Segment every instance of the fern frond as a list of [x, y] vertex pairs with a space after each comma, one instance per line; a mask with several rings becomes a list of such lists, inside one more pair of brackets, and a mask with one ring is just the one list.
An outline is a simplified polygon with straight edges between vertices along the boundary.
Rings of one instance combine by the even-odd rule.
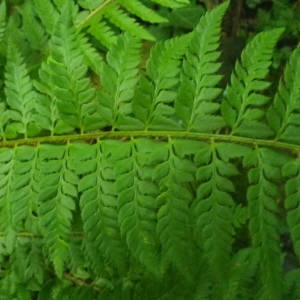
[[117, 35], [110, 27], [105, 21], [101, 20], [96, 24], [92, 24], [87, 31], [91, 34], [107, 48], [109, 49], [116, 43], [117, 39]]
[[39, 75], [41, 82], [37, 81], [35, 83], [35, 87], [40, 93], [37, 98], [35, 105], [35, 110], [40, 113], [36, 116], [36, 121], [38, 125], [41, 129], [49, 131], [53, 136], [55, 132], [56, 133], [71, 132], [73, 128], [69, 126], [63, 121], [65, 120], [60, 119], [60, 115], [57, 106], [57, 99], [54, 92], [54, 88], [48, 80], [49, 61], [48, 64], [43, 63], [39, 71]]
[[140, 79], [133, 102], [133, 107], [135, 115], [143, 122], [146, 130], [151, 129], [155, 129], [159, 130], [169, 128], [173, 129], [179, 126], [175, 119], [174, 101], [177, 95], [177, 90], [179, 82], [179, 76], [181, 60], [191, 36], [186, 34], [185, 36], [173, 38], [164, 42], [159, 42], [151, 49], [150, 56], [147, 62], [147, 77], [145, 76]]
[[199, 146], [198, 142], [179, 140], [174, 140], [170, 139], [164, 146], [164, 152], [165, 160], [157, 164], [153, 179], [158, 180], [160, 193], [157, 199], [159, 208], [157, 218], [157, 231], [162, 247], [162, 265], [165, 269], [170, 264], [182, 272], [188, 279], [192, 274], [193, 269], [191, 261], [189, 259], [193, 256], [194, 246], [192, 239], [191, 220], [191, 214], [189, 207], [193, 199], [193, 195], [188, 186], [194, 179], [196, 169], [192, 162], [186, 158], [194, 152]]
[[43, 254], [42, 250], [43, 250], [42, 240], [34, 239], [29, 239], [29, 249], [25, 259], [24, 258], [25, 266], [25, 267], [23, 271], [25, 279], [31, 283], [32, 289], [40, 288], [42, 285], [44, 280], [45, 274], [45, 266], [43, 258]]
[[[66, 283], [63, 287], [58, 285], [56, 293], [52, 296], [51, 300], [69, 300], [73, 299], [80, 300], [85, 300], [90, 299], [101, 300], [101, 299], [98, 295], [97, 291], [92, 290], [84, 286], [80, 287], [76, 287], [74, 288], [70, 282], [68, 285]], [[104, 296], [103, 299], [108, 299], [108, 298]]]
[[[161, 23], [168, 22], [168, 20], [158, 14], [153, 10], [146, 6], [139, 0], [124, 0], [120, 1], [125, 8], [132, 14], [137, 16], [142, 20], [151, 23]], [[188, 3], [189, 2], [185, 3], [188, 4]]]
[[[25, 293], [21, 288], [20, 295], [26, 295], [25, 299], [30, 299], [31, 290], [32, 291], [39, 288], [40, 290], [44, 275], [44, 268], [41, 243], [41, 240], [34, 241], [18, 237], [16, 243], [16, 247], [13, 253], [12, 253], [10, 262], [11, 266], [11, 275], [14, 281], [16, 281], [19, 286], [27, 285], [27, 293]], [[9, 289], [11, 296], [10, 298], [13, 298], [13, 293], [18, 291], [14, 291], [11, 289]]]
[[138, 66], [140, 62], [140, 56], [141, 44], [139, 40], [127, 34], [122, 35], [107, 54], [107, 63], [103, 65], [102, 72], [102, 88], [99, 94], [101, 109], [101, 114], [106, 122], [105, 126], [112, 126], [113, 130], [117, 128], [120, 129], [125, 129], [139, 126], [140, 124], [137, 120], [132, 117], [132, 99], [134, 95], [134, 90], [138, 80]]
[[259, 255], [257, 254], [257, 250], [250, 248], [240, 250], [232, 259], [232, 262], [229, 275], [229, 281], [225, 295], [224, 300], [228, 300], [249, 299], [253, 296], [253, 291], [255, 288], [255, 283], [254, 279], [257, 272], [257, 270]]
[[85, 59], [85, 63], [100, 77], [103, 60], [102, 57], [96, 50], [88, 41], [88, 40], [85, 36], [81, 35], [79, 35], [78, 39], [80, 44], [79, 46]]
[[27, 242], [17, 237], [16, 242], [16, 246], [11, 256], [11, 265], [12, 265], [11, 269], [11, 273], [14, 278], [14, 280], [18, 282], [20, 285], [25, 282], [25, 273], [20, 271], [25, 269], [25, 265], [27, 252], [28, 250], [26, 246]]
[[29, 43], [31, 48], [40, 51], [45, 48], [48, 38], [46, 34], [45, 30], [38, 20], [37, 20], [34, 9], [34, 6], [32, 2], [27, 2], [23, 4], [22, 15], [22, 29], [26, 38], [27, 39]]
[[218, 49], [220, 45], [219, 41], [221, 33], [221, 21], [230, 2], [225, 2], [216, 9], [203, 16], [195, 30], [187, 51], [183, 64], [182, 75], [178, 98], [176, 102], [176, 111], [182, 123], [182, 127], [189, 131], [194, 131], [209, 132], [217, 130], [224, 126], [223, 119], [218, 115], [219, 107], [219, 103], [215, 102], [216, 98], [220, 95], [221, 91], [217, 86], [223, 76], [216, 74], [222, 64], [216, 62], [220, 56]]
[[[80, 300], [92, 299], [169, 300], [173, 299], [212, 300], [275, 300], [299, 298], [300, 219], [299, 204], [300, 168], [298, 136], [298, 74], [299, 49], [292, 54], [274, 101], [266, 115], [264, 110], [269, 104], [267, 76], [274, 46], [283, 30], [277, 29], [258, 34], [245, 48], [221, 100], [219, 51], [222, 19], [230, 2], [226, 2], [204, 15], [192, 33], [156, 43], [143, 43], [139, 37], [150, 39], [146, 24], [166, 21], [158, 13], [187, 4], [187, 0], [49, 0], [8, 1], [0, 3], [0, 42], [2, 22], [5, 29], [0, 63], [4, 70], [0, 82], [0, 119], [0, 299], [39, 299]], [[103, 44], [110, 48], [102, 60]], [[157, 4], [168, 8], [160, 10]]]
[[7, 184], [10, 192], [7, 195], [6, 201], [10, 203], [11, 207], [12, 224], [17, 231], [28, 230], [34, 233], [39, 233], [38, 226], [34, 217], [37, 212], [37, 201], [38, 193], [36, 169], [37, 159], [37, 151], [27, 146], [19, 147], [15, 149], [11, 164], [12, 175]]
[[260, 291], [261, 299], [282, 299], [283, 287], [281, 277], [282, 277], [279, 236], [279, 221], [277, 215], [279, 211], [278, 204], [279, 193], [278, 182], [281, 178], [281, 167], [288, 159], [285, 155], [266, 148], [257, 148], [244, 158], [244, 166], [251, 168], [248, 175], [250, 186], [247, 191], [247, 195], [249, 210], [249, 219], [250, 217], [249, 228], [253, 247], [258, 250], [259, 260], [260, 281], [262, 286]]
[[[7, 18], [6, 9], [7, 11], [6, 5], [6, 1], [2, 1], [2, 3], [0, 5], [0, 43], [1, 45], [4, 41], [4, 40], [6, 33], [6, 16]], [[2, 45], [0, 49], [2, 50]]]
[[299, 199], [300, 193], [299, 187], [300, 179], [300, 163], [299, 159], [291, 161], [284, 165], [282, 172], [287, 179], [285, 186], [285, 192], [286, 196], [285, 203], [285, 207], [287, 211], [287, 221], [289, 229], [293, 243], [293, 247], [296, 254], [300, 260], [300, 237], [299, 226], [300, 222], [299, 207], [300, 203]]
[[23, 136], [26, 137], [34, 134], [34, 128], [31, 123], [33, 118], [34, 104], [36, 97], [31, 80], [28, 74], [28, 72], [21, 55], [14, 44], [10, 43], [8, 46], [8, 58], [6, 66], [5, 79], [5, 90], [7, 106], [9, 110], [6, 112], [8, 121], [10, 120], [5, 129], [5, 138], [15, 138], [19, 136]]
[[68, 1], [64, 0], [53, 0], [53, 1], [57, 8], [61, 11]]
[[40, 171], [40, 179], [39, 208], [38, 213], [41, 220], [41, 229], [44, 235], [44, 239], [50, 258], [53, 263], [56, 274], [61, 278], [68, 253], [68, 245], [71, 233], [72, 212], [75, 210], [75, 201], [78, 196], [77, 187], [78, 179], [76, 175], [70, 168], [68, 160], [70, 160], [70, 147], [62, 145], [42, 145], [39, 150], [38, 158]]
[[240, 156], [245, 155], [250, 149], [239, 146], [234, 147], [233, 145], [220, 143], [211, 145], [203, 144], [200, 146], [195, 159], [197, 166], [197, 179], [199, 182], [196, 199], [193, 201], [192, 210], [195, 221], [195, 233], [196, 239], [203, 252], [204, 257], [206, 258], [209, 269], [218, 284], [224, 284], [222, 278], [226, 277], [225, 272], [229, 271], [231, 251], [233, 240], [234, 229], [232, 224], [235, 204], [232, 195], [235, 191], [235, 187], [229, 178], [239, 174], [237, 168], [228, 160], [233, 158], [233, 155]]
[[36, 161], [36, 151], [25, 145], [24, 147], [18, 147], [10, 151], [6, 151], [6, 155], [2, 157], [1, 164], [1, 189], [0, 187], [1, 194], [0, 199], [1, 205], [0, 214], [5, 217], [6, 222], [2, 222], [0, 230], [7, 234], [6, 246], [11, 250], [16, 237], [14, 232], [26, 231], [30, 231], [33, 233], [39, 233], [39, 227], [36, 219], [34, 216], [37, 212], [37, 180], [35, 172], [37, 172], [35, 163]]
[[117, 5], [112, 5], [110, 9], [106, 11], [105, 16], [111, 23], [120, 28], [120, 29], [130, 33], [142, 39], [151, 40], [155, 40], [155, 39], [149, 32], [136, 22], [134, 18], [130, 17], [130, 15], [123, 10]]
[[155, 200], [158, 193], [158, 187], [152, 181], [153, 168], [151, 158], [157, 161], [161, 155], [161, 145], [150, 141], [140, 139], [117, 145], [117, 150], [112, 153], [112, 161], [115, 161], [115, 172], [117, 177], [116, 184], [118, 195], [118, 216], [121, 233], [125, 237], [129, 249], [133, 256], [143, 264], [150, 271], [155, 274], [160, 274], [158, 254], [158, 238], [156, 232], [156, 218], [157, 204]]
[[[212, 295], [212, 285], [210, 281], [206, 279], [210, 278], [207, 276], [201, 276], [200, 280], [199, 280], [197, 288], [193, 298], [191, 299], [196, 300], [207, 300], [211, 299]], [[208, 273], [204, 274], [207, 275], [207, 274]]]
[[273, 103], [267, 114], [268, 120], [271, 127], [275, 131], [275, 140], [282, 140], [290, 142], [299, 143], [299, 139], [298, 128], [300, 124], [299, 108], [300, 108], [299, 104], [300, 78], [299, 70], [300, 64], [300, 47], [294, 50], [290, 57], [285, 70], [284, 75], [279, 84], [278, 90]]
[[98, 7], [103, 1], [104, 0], [78, 0], [77, 2], [80, 7], [81, 7], [90, 11], [91, 11]]
[[48, 104], [40, 104], [48, 109], [48, 113], [40, 123], [47, 124], [45, 129], [51, 130], [51, 134], [69, 132], [76, 129], [82, 132], [97, 128], [97, 124], [98, 118], [94, 116], [97, 106], [96, 101], [93, 101], [95, 97], [95, 91], [92, 87], [89, 79], [86, 75], [88, 70], [84, 63], [85, 59], [80, 47], [84, 41], [79, 42], [79, 37], [71, 23], [70, 9], [66, 7], [60, 18], [53, 35], [50, 43], [51, 51], [47, 61], [48, 62], [43, 64], [40, 70], [40, 74], [41, 82], [37, 86], [40, 91], [45, 94], [51, 99]]
[[189, 4], [189, 0], [152, 0], [152, 2], [159, 4], [166, 7], [175, 8], [179, 8], [185, 6]]
[[0, 138], [1, 140], [5, 140], [6, 139], [5, 135], [6, 137], [5, 131], [5, 127], [8, 122], [9, 118], [9, 113], [7, 113], [6, 106], [2, 99], [0, 99]]
[[[165, 18], [161, 16], [153, 9], [147, 6], [140, 0], [127, 0], [123, 1], [119, 0], [106, 0], [100, 2], [96, 8], [92, 4], [93, 9], [86, 17], [80, 20], [77, 25], [78, 28], [89, 27], [88, 32], [95, 37], [106, 46], [113, 45], [114, 41], [110, 38], [114, 38], [117, 31], [111, 28], [112, 23], [117, 28], [143, 39], [150, 40], [155, 40], [154, 36], [142, 25], [137, 22], [137, 18], [145, 22], [156, 23], [154, 24], [168, 22]], [[189, 4], [189, 0], [166, 0], [154, 1], [150, 1], [166, 7], [173, 8], [177, 8]], [[100, 37], [105, 37], [104, 44]], [[89, 8], [92, 5], [86, 4]]]
[[37, 0], [33, 0], [35, 10], [39, 18], [48, 34], [52, 34], [55, 28], [56, 22], [57, 22], [59, 18], [59, 14], [57, 10], [51, 1]]
[[1, 231], [5, 233], [5, 246], [7, 249], [8, 253], [12, 253], [16, 239], [15, 230], [18, 229], [14, 227], [14, 223], [12, 219], [13, 215], [12, 208], [12, 200], [9, 196], [12, 188], [11, 183], [13, 177], [14, 169], [14, 151], [11, 149], [2, 148], [0, 154], [0, 176], [1, 174], [0, 181], [0, 215], [2, 221], [0, 225]]
[[272, 130], [264, 123], [265, 111], [265, 105], [269, 102], [269, 98], [262, 93], [271, 85], [266, 79], [271, 63], [273, 50], [275, 45], [283, 31], [282, 29], [275, 29], [257, 34], [248, 44], [241, 54], [241, 60], [236, 63], [234, 71], [231, 77], [231, 83], [227, 87], [225, 93], [225, 97], [222, 103], [222, 113], [225, 120], [230, 129], [232, 134], [263, 138], [272, 136]]
[[118, 269], [124, 273], [128, 252], [122, 239], [118, 223], [118, 214], [117, 191], [115, 183], [116, 179], [114, 175], [114, 165], [110, 163], [108, 158], [111, 154], [111, 149], [118, 148], [119, 144], [117, 141], [106, 141], [91, 146], [87, 149], [85, 145], [75, 145], [72, 148], [72, 160], [77, 173], [81, 178], [79, 183], [78, 190], [81, 194], [80, 201], [81, 212], [84, 232], [86, 236], [86, 247], [92, 258], [100, 254], [99, 259], [90, 261], [93, 265], [100, 266], [104, 263], [100, 261], [102, 257]]

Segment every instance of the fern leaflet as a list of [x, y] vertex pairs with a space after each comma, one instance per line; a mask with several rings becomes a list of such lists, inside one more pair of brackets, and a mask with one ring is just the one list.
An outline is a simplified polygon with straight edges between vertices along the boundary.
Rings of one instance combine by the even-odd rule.
[[269, 102], [269, 98], [261, 93], [271, 84], [265, 80], [271, 63], [272, 54], [275, 44], [283, 31], [282, 29], [276, 29], [263, 32], [254, 37], [252, 41], [245, 48], [241, 56], [241, 62], [237, 62], [233, 73], [231, 77], [231, 83], [227, 88], [225, 92], [225, 98], [222, 104], [222, 113], [227, 124], [230, 128], [233, 135], [234, 134], [263, 138], [270, 137], [273, 133], [267, 125], [261, 121], [265, 117], [264, 106]]

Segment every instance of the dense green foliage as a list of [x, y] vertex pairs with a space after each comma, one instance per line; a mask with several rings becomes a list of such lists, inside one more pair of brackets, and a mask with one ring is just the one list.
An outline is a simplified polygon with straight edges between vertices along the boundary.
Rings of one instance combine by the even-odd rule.
[[[300, 298], [300, 108], [299, 104], [300, 78], [300, 49], [296, 48], [291, 55], [279, 82], [271, 83], [269, 75], [276, 45], [284, 31], [282, 27], [259, 32], [249, 41], [236, 62], [228, 82], [222, 83], [221, 64], [222, 21], [228, 10], [229, 2], [225, 2], [203, 15], [192, 31], [182, 34], [192, 23], [185, 22], [172, 38], [155, 40], [161, 24], [167, 22], [166, 15], [175, 19], [187, 15], [197, 3], [184, 0], [79, 0], [1, 1], [0, 8], [0, 171], [0, 299], [107, 300], [167, 300], [176, 299], [275, 300]], [[204, 11], [198, 10], [192, 19]]]

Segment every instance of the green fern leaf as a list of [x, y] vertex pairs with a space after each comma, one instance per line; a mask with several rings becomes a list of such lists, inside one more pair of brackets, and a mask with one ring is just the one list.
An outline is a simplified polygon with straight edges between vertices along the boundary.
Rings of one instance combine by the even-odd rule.
[[38, 239], [31, 239], [29, 244], [29, 249], [25, 259], [24, 258], [25, 263], [25, 267], [22, 271], [26, 280], [29, 280], [33, 289], [40, 288], [42, 285], [44, 280], [45, 272], [44, 273], [45, 266], [43, 260], [42, 245], [42, 241]]
[[33, 0], [35, 10], [46, 31], [50, 34], [52, 34], [55, 28], [55, 25], [59, 17], [59, 14], [57, 10], [51, 1], [37, 0]]
[[141, 44], [139, 40], [125, 33], [110, 50], [107, 55], [107, 63], [103, 65], [102, 74], [102, 88], [99, 95], [101, 108], [101, 114], [104, 118], [106, 122], [105, 126], [112, 126], [112, 128], [125, 129], [140, 126], [140, 122], [132, 117], [132, 104], [131, 102], [134, 95], [134, 90], [138, 80], [138, 65], [140, 61], [140, 54]]
[[[13, 280], [17, 281], [20, 286], [27, 284], [28, 288], [26, 295], [23, 299], [29, 299], [31, 290], [40, 289], [42, 281], [44, 276], [43, 261], [42, 253], [41, 240], [37, 240], [33, 241], [19, 237], [17, 240], [17, 246], [13, 253], [11, 257], [11, 275], [14, 277]], [[19, 294], [24, 296], [24, 290]], [[12, 295], [13, 294], [11, 289], [10, 291]]]
[[37, 183], [37, 152], [31, 147], [22, 146], [15, 149], [11, 167], [13, 172], [12, 176], [9, 180], [8, 187], [11, 191], [6, 195], [9, 196], [6, 201], [11, 203], [12, 222], [16, 230], [30, 230], [31, 232], [38, 233], [38, 226], [34, 217], [37, 211], [38, 184]]
[[65, 6], [68, 1], [66, 0], [53, 0], [53, 1], [57, 8], [61, 11], [61, 9]]
[[249, 208], [249, 216], [250, 220], [249, 227], [253, 248], [258, 249], [259, 260], [260, 280], [262, 285], [261, 292], [261, 299], [282, 299], [282, 295], [283, 289], [281, 277], [282, 276], [279, 237], [279, 223], [277, 215], [279, 211], [277, 200], [279, 196], [278, 186], [275, 182], [281, 179], [281, 174], [280, 170], [283, 164], [287, 161], [287, 157], [282, 154], [266, 148], [258, 148], [245, 157], [243, 166], [251, 168], [248, 175], [250, 186], [248, 189], [247, 196]]
[[87, 31], [91, 34], [107, 48], [109, 49], [116, 43], [117, 39], [117, 35], [110, 27], [105, 21], [100, 21], [96, 24], [92, 24]]
[[[213, 295], [212, 289], [212, 285], [210, 281], [209, 279], [208, 281], [209, 275], [207, 272], [203, 272], [201, 277], [198, 283], [197, 288], [194, 294], [193, 300], [207, 300], [212, 298], [212, 293]], [[215, 286], [214, 287], [215, 289]]]
[[166, 41], [157, 43], [151, 50], [150, 56], [147, 65], [147, 77], [145, 76], [140, 79], [133, 102], [133, 106], [134, 112], [145, 125], [145, 129], [153, 129], [160, 130], [169, 128], [173, 129], [179, 126], [175, 119], [175, 115], [174, 104], [177, 93], [176, 90], [179, 83], [180, 61], [190, 39], [190, 35], [186, 35], [181, 37], [177, 37]]
[[13, 173], [14, 167], [13, 169], [14, 159], [14, 151], [11, 149], [2, 148], [0, 154], [0, 169], [1, 179], [0, 184], [1, 182], [0, 189], [0, 215], [2, 221], [0, 225], [1, 231], [5, 233], [5, 246], [10, 254], [13, 250], [16, 238], [15, 231], [17, 228], [14, 227], [14, 223], [12, 219], [13, 215], [12, 204], [12, 200], [7, 197], [10, 193], [11, 185], [10, 187], [11, 178], [13, 177]]
[[25, 36], [29, 43], [31, 48], [35, 49], [40, 51], [45, 48], [48, 39], [47, 38], [46, 33], [43, 27], [38, 21], [35, 15], [34, 6], [32, 2], [26, 2], [23, 7], [22, 12], [22, 21], [23, 25], [22, 28]]
[[82, 8], [87, 9], [91, 11], [99, 6], [103, 1], [104, 0], [78, 0], [77, 2]]
[[115, 6], [111, 6], [111, 9], [107, 10], [105, 14], [105, 16], [111, 23], [115, 25], [121, 29], [134, 35], [142, 39], [151, 40], [155, 40], [155, 38], [145, 29], [135, 21], [135, 19], [130, 17], [126, 12], [118, 7], [118, 5], [113, 5]]
[[173, 8], [179, 8], [184, 6], [188, 4], [189, 4], [189, 0], [151, 0], [154, 2], [163, 6]]
[[[117, 268], [124, 272], [127, 256], [127, 250], [121, 237], [118, 221], [118, 214], [117, 191], [115, 184], [114, 165], [110, 163], [108, 158], [111, 154], [111, 149], [118, 148], [119, 144], [117, 141], [105, 141], [102, 143], [98, 143], [87, 148], [85, 144], [81, 145], [75, 145], [72, 149], [72, 156], [73, 166], [77, 173], [81, 178], [79, 183], [78, 190], [81, 194], [80, 203], [84, 231], [87, 239], [87, 248], [91, 258], [98, 253]], [[101, 266], [102, 262], [92, 261], [92, 264]]]
[[86, 77], [87, 69], [84, 63], [85, 59], [83, 54], [80, 50], [80, 44], [78, 36], [75, 30], [72, 26], [68, 7], [66, 7], [58, 22], [51, 41], [51, 46], [52, 50], [48, 58], [47, 62], [42, 65], [40, 72], [41, 83], [36, 86], [42, 93], [47, 94], [50, 99], [49, 104], [44, 103], [40, 105], [48, 109], [44, 114], [44, 120], [40, 120], [40, 123], [47, 124], [44, 129], [50, 130], [51, 134], [56, 133], [64, 133], [72, 131], [76, 129], [81, 132], [98, 128], [99, 119], [95, 115], [97, 108], [97, 103], [92, 101], [95, 96], [95, 89], [92, 88], [90, 80]]
[[157, 218], [157, 232], [159, 236], [162, 247], [162, 265], [164, 269], [170, 264], [174, 266], [184, 274], [188, 279], [192, 274], [193, 269], [190, 259], [193, 257], [194, 245], [192, 241], [191, 220], [191, 215], [189, 207], [193, 199], [192, 193], [188, 188], [188, 184], [194, 181], [196, 169], [192, 162], [185, 157], [191, 155], [199, 146], [198, 142], [179, 140], [174, 140], [170, 139], [164, 146], [164, 154], [165, 160], [157, 164], [153, 179], [158, 180], [160, 193], [157, 199], [159, 208]]
[[197, 173], [197, 178], [199, 182], [196, 198], [192, 205], [192, 209], [195, 220], [195, 235], [199, 245], [202, 249], [211, 273], [220, 285], [225, 272], [229, 271], [230, 260], [234, 229], [232, 224], [235, 204], [231, 195], [235, 191], [235, 187], [229, 177], [238, 175], [238, 170], [229, 160], [233, 155], [240, 156], [245, 155], [250, 149], [238, 146], [235, 148], [228, 144], [223, 143], [210, 145], [206, 144], [202, 144], [197, 153], [195, 160], [198, 168]]
[[70, 168], [68, 162], [70, 155], [70, 150], [68, 146], [60, 145], [44, 145], [40, 147], [38, 156], [40, 171], [40, 179], [39, 208], [38, 213], [41, 220], [42, 231], [44, 235], [44, 241], [46, 244], [50, 258], [53, 263], [56, 274], [61, 278], [64, 268], [64, 264], [67, 258], [72, 218], [72, 213], [75, 208], [75, 200], [78, 196], [77, 188], [78, 178]]
[[285, 203], [285, 207], [287, 211], [287, 221], [293, 242], [293, 246], [296, 254], [300, 259], [300, 244], [299, 223], [300, 219], [299, 214], [299, 193], [300, 195], [299, 187], [300, 177], [299, 173], [300, 169], [300, 162], [298, 159], [289, 162], [285, 164], [282, 171], [284, 176], [288, 178], [288, 179], [285, 185], [285, 190], [286, 196]]
[[257, 267], [259, 263], [258, 259], [259, 255], [256, 253], [257, 251], [251, 248], [241, 249], [233, 258], [229, 276], [229, 281], [226, 293], [224, 299], [226, 300], [251, 299], [253, 292], [255, 284], [254, 279], [257, 272]]
[[270, 126], [274, 130], [275, 134], [275, 139], [280, 140], [291, 142], [299, 143], [298, 127], [300, 123], [300, 119], [298, 114], [299, 106], [299, 91], [300, 87], [299, 82], [299, 77], [298, 73], [300, 61], [300, 48], [296, 48], [291, 55], [284, 73], [284, 75], [280, 82], [274, 101], [274, 102], [269, 110], [267, 115]]
[[14, 46], [11, 42], [8, 47], [8, 60], [6, 66], [5, 91], [7, 104], [9, 109], [6, 113], [9, 120], [11, 121], [5, 129], [5, 138], [15, 138], [21, 135], [25, 137], [35, 134], [34, 125], [32, 126], [34, 106], [34, 100], [36, 97], [27, 69], [21, 56], [15, 45]]
[[17, 282], [21, 283], [25, 282], [25, 279], [24, 272], [21, 272], [21, 270], [24, 270], [26, 266], [25, 265], [26, 258], [27, 252], [26, 245], [26, 241], [23, 240], [17, 237], [16, 242], [16, 246], [11, 256], [11, 265], [12, 263], [11, 273], [14, 278]]
[[80, 48], [85, 59], [85, 63], [100, 77], [103, 60], [102, 58], [93, 46], [89, 43], [87, 38], [85, 36], [81, 35], [78, 38], [80, 44]]
[[5, 127], [8, 122], [9, 118], [9, 112], [7, 112], [5, 103], [4, 103], [2, 99], [0, 99], [0, 138], [1, 140], [5, 140], [6, 139], [5, 135], [6, 137], [5, 131]]
[[218, 49], [220, 45], [219, 40], [221, 32], [221, 22], [229, 3], [225, 2], [216, 9], [201, 17], [200, 21], [193, 34], [193, 37], [189, 45], [183, 65], [182, 78], [178, 98], [176, 102], [176, 111], [184, 128], [190, 131], [199, 131], [210, 132], [222, 128], [224, 125], [223, 119], [218, 115], [219, 105], [215, 100], [220, 95], [221, 91], [217, 86], [223, 76], [216, 74], [222, 64], [216, 62], [220, 56]]
[[274, 29], [256, 35], [243, 51], [241, 57], [241, 61], [236, 63], [235, 69], [231, 77], [231, 83], [227, 88], [225, 92], [225, 98], [222, 104], [222, 113], [227, 124], [230, 128], [232, 134], [263, 138], [272, 136], [272, 130], [262, 121], [265, 115], [264, 106], [269, 102], [269, 98], [261, 93], [271, 84], [265, 80], [268, 73], [269, 68], [271, 64], [272, 54], [276, 43], [283, 31], [282, 29]]
[[161, 145], [150, 141], [139, 139], [117, 145], [116, 150], [112, 155], [112, 161], [115, 161], [115, 170], [117, 178], [116, 182], [116, 186], [118, 194], [118, 207], [119, 212], [118, 216], [121, 232], [125, 238], [129, 249], [133, 255], [137, 259], [150, 271], [155, 274], [160, 274], [158, 255], [158, 239], [156, 235], [156, 218], [157, 204], [155, 199], [158, 194], [158, 188], [156, 184], [152, 182], [153, 166], [152, 168], [151, 158], [157, 160], [162, 154]]
[[[143, 22], [158, 23], [166, 22], [167, 20], [158, 14], [155, 10], [148, 7], [140, 0], [126, 0], [122, 1], [118, 0], [104, 0], [106, 1], [101, 1], [96, 5], [92, 3], [81, 3], [85, 7], [93, 9], [87, 13], [89, 14], [78, 20], [77, 27], [80, 28], [88, 27], [88, 32], [99, 40], [99, 42], [108, 47], [114, 44], [114, 40], [119, 31], [114, 28], [120, 29], [140, 38], [152, 41], [155, 40], [154, 36], [142, 25], [136, 20], [140, 18]], [[189, 4], [189, 0], [172, 0], [154, 1], [150, 1], [170, 8], [177, 8]]]
[[7, 18], [6, 10], [7, 10], [6, 6], [6, 2], [4, 1], [0, 4], [0, 46], [1, 51], [3, 51], [3, 46], [1, 44], [5, 42], [4, 41], [6, 33], [6, 16]]
[[144, 5], [143, 3], [138, 0], [122, 0], [121, 3], [130, 13], [137, 16], [142, 20], [151, 23], [161, 23], [168, 22], [168, 20], [158, 14], [153, 10]]

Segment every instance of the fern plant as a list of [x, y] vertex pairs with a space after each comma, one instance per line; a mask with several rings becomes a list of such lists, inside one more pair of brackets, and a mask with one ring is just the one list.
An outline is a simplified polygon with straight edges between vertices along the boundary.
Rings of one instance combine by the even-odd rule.
[[[20, 15], [12, 14], [7, 17], [5, 2], [0, 5], [0, 30], [3, 78], [0, 107], [0, 299], [152, 299], [230, 299], [299, 299], [300, 259], [299, 211], [300, 195], [299, 128], [300, 121], [298, 100], [300, 87], [298, 68], [300, 61], [299, 47], [292, 54], [274, 96], [270, 94], [268, 77], [274, 48], [284, 29], [278, 28], [260, 33], [248, 43], [236, 64], [226, 88], [220, 88], [220, 63], [221, 23], [229, 4], [225, 2], [204, 15], [191, 33], [154, 43], [147, 58], [143, 50], [144, 43], [137, 31], [129, 29], [112, 40], [106, 55], [102, 59], [99, 46], [89, 35], [96, 23], [92, 20], [87, 31], [76, 22], [81, 16], [75, 1], [47, 1], [33, 0], [23, 4]], [[170, 7], [183, 4], [187, 1], [85, 1], [77, 3], [102, 20], [100, 25], [112, 15], [123, 15], [126, 9], [140, 18], [150, 12], [145, 7], [153, 2]], [[39, 60], [34, 62], [29, 52], [32, 47], [43, 52]], [[34, 33], [30, 31], [32, 24], [39, 24]], [[101, 15], [99, 7], [107, 4]]]
[[[173, 9], [182, 7], [188, 5], [190, 0], [153, 0], [149, 1], [131, 0], [98, 0], [94, 1], [88, 0], [78, 0], [74, 2], [80, 7], [80, 13], [74, 15], [74, 26], [81, 29], [86, 28], [88, 33], [91, 35], [103, 45], [110, 48], [115, 42], [119, 32], [125, 30], [143, 39], [152, 41], [156, 39], [143, 25], [143, 23], [155, 24], [166, 23], [168, 20], [156, 12], [152, 7], [157, 4], [164, 7]], [[36, 15], [42, 22], [47, 32], [51, 34], [54, 29], [54, 24], [59, 17], [59, 13], [64, 5], [68, 1], [50, 1], [34, 0], [32, 4]]]

